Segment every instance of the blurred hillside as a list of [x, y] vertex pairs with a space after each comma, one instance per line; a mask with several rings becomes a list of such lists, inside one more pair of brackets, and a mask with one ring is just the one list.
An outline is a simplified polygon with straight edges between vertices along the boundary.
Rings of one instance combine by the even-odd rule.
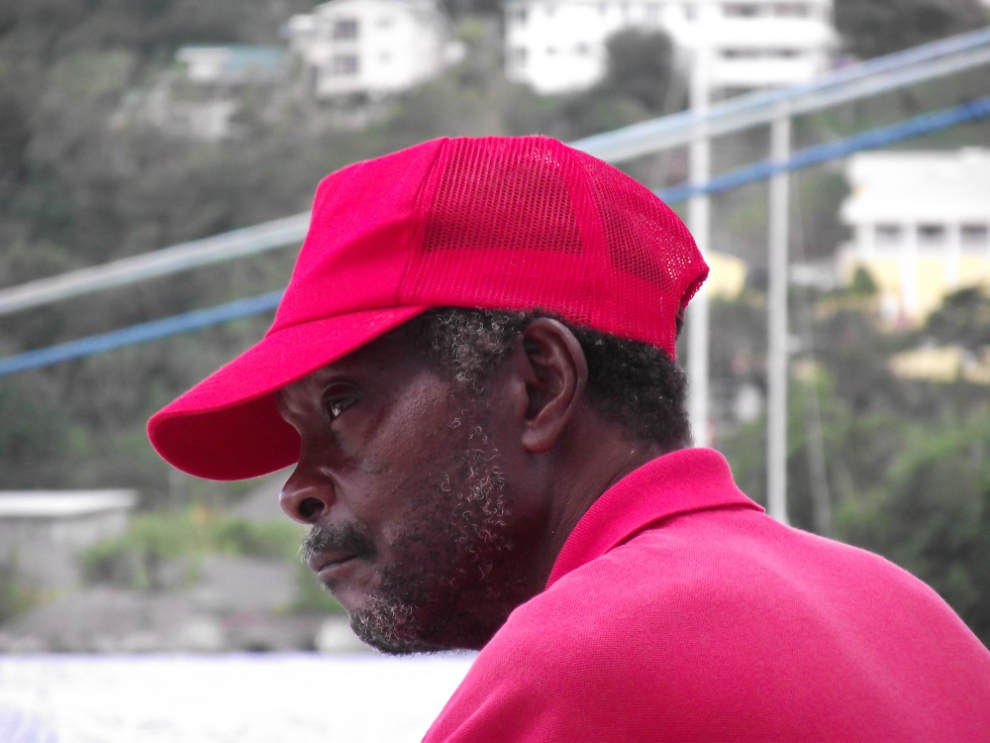
[[[289, 16], [313, 7], [301, 0], [5, 0], [0, 6], [0, 281], [3, 287], [304, 211], [320, 178], [339, 167], [438, 136], [543, 133], [567, 140], [645, 120], [684, 105], [684, 81], [677, 79], [667, 38], [630, 31], [612, 40], [607, 78], [588, 92], [543, 98], [504, 79], [499, 6], [491, 0], [452, 0], [448, 6], [468, 54], [438, 79], [387, 101], [366, 127], [345, 126], [324, 106], [304, 101], [272, 110], [259, 90], [245, 89], [237, 117], [238, 136], [212, 143], [177, 137], [140, 122], [114, 123], [124, 100], [151, 88], [172, 65], [176, 48], [189, 43], [279, 44], [279, 29]], [[990, 565], [990, 460], [986, 387], [961, 379], [940, 383], [893, 378], [888, 362], [895, 354], [923, 343], [969, 343], [976, 353], [989, 344], [986, 298], [957, 297], [919, 333], [880, 334], [870, 300], [844, 293], [796, 293], [793, 317], [807, 363], [795, 367], [791, 430], [791, 498], [794, 523], [877, 549], [931, 581], [987, 640], [990, 636], [990, 584], [974, 567]], [[0, 378], [0, 488], [129, 487], [140, 489], [147, 508], [195, 501], [219, 508], [245, 492], [250, 485], [197, 482], [169, 470], [147, 444], [143, 426], [152, 412], [257, 340], [272, 320], [263, 316], [45, 369]], [[719, 447], [731, 457], [744, 490], [762, 498], [764, 442], [760, 408], [741, 416], [740, 389], [760, 396], [765, 385], [765, 310], [760, 267], [766, 263], [766, 187], [758, 183], [713, 198], [714, 249], [742, 257], [753, 267], [750, 288], [737, 302], [716, 307], [712, 341]], [[0, 354], [4, 356], [280, 288], [289, 278], [295, 250], [290, 249], [0, 318]], [[836, 20], [847, 56], [872, 56], [982, 25], [987, 19], [976, 0], [836, 0]], [[794, 128], [797, 148], [988, 94], [984, 69], [801, 119]], [[827, 259], [844, 236], [836, 212], [847, 188], [836, 166], [807, 171], [794, 178], [792, 255], [801, 262]], [[762, 129], [720, 139], [712, 152], [716, 173], [767, 156], [769, 135]], [[675, 151], [623, 165], [653, 189], [684, 180], [687, 153]], [[920, 150], [990, 145], [990, 126], [980, 122], [906, 144]]]

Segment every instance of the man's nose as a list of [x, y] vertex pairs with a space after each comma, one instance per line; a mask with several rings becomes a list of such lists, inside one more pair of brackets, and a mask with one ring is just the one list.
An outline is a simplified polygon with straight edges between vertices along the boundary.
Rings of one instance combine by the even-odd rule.
[[280, 507], [287, 516], [295, 521], [306, 524], [313, 524], [319, 521], [329, 509], [335, 500], [335, 492], [332, 483], [325, 478], [310, 472], [300, 463], [283, 487], [280, 494]]

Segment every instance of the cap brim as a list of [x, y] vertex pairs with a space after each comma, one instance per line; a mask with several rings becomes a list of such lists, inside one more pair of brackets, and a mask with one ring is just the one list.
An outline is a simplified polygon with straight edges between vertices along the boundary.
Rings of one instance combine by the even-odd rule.
[[196, 476], [218, 480], [234, 480], [264, 475], [298, 462], [300, 447], [299, 434], [279, 415], [276, 394], [281, 388], [342, 357], [429, 309], [423, 305], [369, 310], [323, 319], [285, 328], [271, 334], [154, 415], [148, 423], [148, 435], [157, 452], [175, 467]]

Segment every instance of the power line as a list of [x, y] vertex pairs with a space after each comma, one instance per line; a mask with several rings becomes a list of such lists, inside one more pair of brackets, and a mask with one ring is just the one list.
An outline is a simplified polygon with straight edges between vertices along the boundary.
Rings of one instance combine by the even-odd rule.
[[814, 145], [797, 152], [785, 161], [764, 160], [718, 176], [701, 185], [686, 183], [657, 192], [658, 196], [669, 204], [684, 201], [696, 194], [713, 194], [728, 190], [753, 182], [767, 179], [777, 173], [790, 172], [820, 164], [858, 151], [881, 148], [906, 139], [932, 133], [961, 124], [990, 116], [990, 97], [973, 100], [951, 108], [919, 116], [888, 126], [874, 129], [836, 141]]
[[[864, 150], [880, 148], [906, 139], [936, 132], [970, 121], [990, 117], [990, 96], [969, 102], [941, 111], [923, 115], [836, 141], [812, 146], [796, 152], [786, 161], [763, 161], [714, 178], [701, 186], [685, 185], [663, 190], [657, 194], [668, 203], [682, 202], [695, 193], [713, 194], [752, 182], [766, 179], [775, 173], [798, 170]], [[208, 309], [195, 311], [59, 345], [0, 359], [0, 376], [99, 353], [128, 345], [146, 342], [275, 309], [283, 293], [278, 291]]]
[[0, 376], [97, 354], [125, 346], [143, 343], [274, 310], [281, 299], [283, 291], [277, 291], [254, 297], [238, 300], [208, 309], [194, 311], [156, 321], [139, 324], [130, 327], [0, 359]]
[[73, 271], [53, 277], [34, 281], [0, 291], [0, 315], [7, 314], [81, 295], [91, 293], [173, 273], [242, 257], [302, 241], [308, 229], [310, 217], [308, 212], [276, 220], [96, 266]]
[[[990, 63], [990, 27], [841, 68], [807, 84], [751, 93], [712, 105], [703, 116], [689, 111], [648, 121], [572, 142], [572, 146], [609, 162], [619, 162], [688, 143], [701, 127], [710, 138], [768, 122], [785, 115], [800, 114], [879, 94]], [[0, 290], [0, 316], [77, 296], [232, 259], [302, 241], [309, 226], [309, 213], [300, 214], [147, 253]]]

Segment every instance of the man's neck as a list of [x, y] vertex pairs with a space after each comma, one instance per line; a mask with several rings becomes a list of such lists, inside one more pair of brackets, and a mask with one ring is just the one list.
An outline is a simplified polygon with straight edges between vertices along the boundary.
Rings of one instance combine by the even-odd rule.
[[551, 518], [538, 573], [541, 578], [540, 587], [545, 586], [557, 557], [574, 528], [600, 496], [625, 476], [667, 452], [657, 444], [634, 439], [622, 425], [606, 420], [591, 410], [586, 410], [584, 415], [577, 416], [555, 455], [553, 465]]

